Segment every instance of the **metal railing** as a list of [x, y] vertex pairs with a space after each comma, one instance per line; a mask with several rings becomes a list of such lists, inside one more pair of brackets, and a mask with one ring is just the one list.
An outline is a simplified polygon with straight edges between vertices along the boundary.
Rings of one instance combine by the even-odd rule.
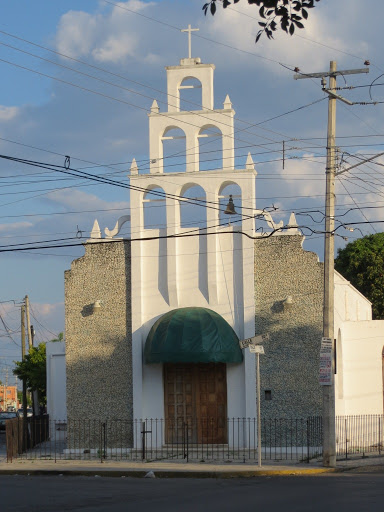
[[[45, 417], [33, 419], [29, 422], [27, 438], [20, 419], [11, 420], [7, 425], [7, 459], [10, 463], [15, 458], [65, 460], [98, 460], [102, 462], [106, 460], [158, 461], [237, 462], [257, 463], [257, 427], [256, 418], [229, 418], [222, 420], [211, 418], [191, 418], [186, 421], [173, 421], [161, 419], [110, 420], [102, 421], [89, 419], [61, 421], [52, 421]], [[322, 436], [322, 421], [318, 416], [304, 419], [263, 419], [261, 432], [262, 438], [262, 451], [261, 456], [263, 460], [308, 460], [321, 454]], [[35, 442], [31, 443], [28, 439], [34, 438]]]
[[340, 416], [336, 418], [336, 447], [337, 455], [346, 459], [352, 455], [365, 457], [371, 455], [380, 455], [383, 451], [383, 415], [355, 415], [351, 416]]
[[[104, 421], [86, 419], [62, 421], [52, 421], [46, 416], [28, 419], [26, 425], [21, 418], [7, 421], [6, 430], [7, 459], [10, 463], [15, 458], [61, 460], [117, 460], [150, 461], [241, 462], [258, 463], [256, 418], [229, 418], [222, 420], [211, 418], [190, 418], [186, 421], [173, 421], [162, 419], [108, 420]], [[262, 420], [261, 427], [262, 448], [261, 457], [263, 461], [309, 461], [322, 455], [322, 417], [315, 416], [302, 419], [275, 418]], [[383, 415], [362, 415], [358, 416], [340, 416], [336, 418], [336, 448], [338, 458], [379, 455], [383, 452]]]

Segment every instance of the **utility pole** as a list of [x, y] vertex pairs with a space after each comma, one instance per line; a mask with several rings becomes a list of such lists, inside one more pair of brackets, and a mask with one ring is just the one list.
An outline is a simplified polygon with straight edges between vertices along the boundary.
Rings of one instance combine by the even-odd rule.
[[[29, 298], [27, 294], [24, 299], [25, 305], [27, 324], [27, 329], [29, 352], [33, 346], [34, 336], [34, 332], [33, 327], [30, 323], [30, 307]], [[39, 415], [39, 407], [38, 392], [33, 390], [31, 394], [32, 402], [32, 408], [34, 417]]]
[[[21, 305], [21, 339], [22, 357], [22, 361], [24, 361], [26, 354], [26, 347], [25, 324], [25, 305]], [[22, 382], [23, 386], [22, 391], [22, 398], [23, 416], [25, 428], [26, 428], [27, 408], [27, 390], [25, 377]]]
[[24, 301], [25, 301], [25, 305], [27, 324], [27, 328], [28, 340], [29, 350], [32, 348], [33, 344], [32, 334], [30, 320], [29, 298], [26, 294]]
[[[295, 74], [293, 79], [316, 78], [321, 78], [323, 90], [328, 94], [328, 117], [327, 140], [326, 179], [325, 206], [325, 229], [324, 252], [324, 290], [323, 313], [323, 337], [332, 340], [332, 367], [331, 381], [329, 385], [323, 385], [323, 407], [322, 411], [323, 425], [323, 466], [328, 467], [336, 467], [336, 443], [335, 420], [335, 396], [334, 373], [335, 369], [334, 308], [334, 231], [335, 209], [335, 149], [336, 127], [336, 103], [337, 99], [350, 105], [354, 104], [336, 93], [336, 75], [345, 75], [365, 73], [369, 73], [369, 68], [337, 71], [336, 61], [331, 61], [329, 71], [309, 74]], [[329, 77], [329, 87], [326, 89], [326, 77]]]
[[6, 395], [8, 394], [8, 366], [6, 369], [6, 374], [5, 389], [5, 393], [4, 397], [5, 403], [5, 411], [7, 411], [8, 407], [8, 399]]

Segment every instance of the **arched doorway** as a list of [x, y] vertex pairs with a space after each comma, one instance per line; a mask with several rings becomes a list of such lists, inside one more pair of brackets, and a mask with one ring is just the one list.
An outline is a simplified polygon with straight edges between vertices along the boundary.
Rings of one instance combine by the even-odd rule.
[[146, 364], [163, 363], [165, 418], [165, 442], [170, 443], [182, 442], [188, 428], [188, 438], [191, 442], [218, 443], [227, 443], [227, 396], [226, 363], [241, 363], [243, 358], [237, 336], [229, 324], [218, 314], [206, 308], [190, 307], [170, 311], [157, 320], [150, 331], [146, 341], [144, 356]]

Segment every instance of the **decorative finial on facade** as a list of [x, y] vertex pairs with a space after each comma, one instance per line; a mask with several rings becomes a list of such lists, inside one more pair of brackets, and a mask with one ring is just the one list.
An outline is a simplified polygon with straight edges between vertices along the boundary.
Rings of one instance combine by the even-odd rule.
[[95, 219], [92, 230], [91, 229], [90, 237], [91, 241], [94, 239], [100, 239], [101, 237], [101, 232], [97, 219]]
[[247, 157], [246, 164], [246, 169], [249, 170], [255, 170], [255, 165], [250, 152], [249, 152]]
[[151, 113], [159, 113], [159, 107], [157, 102], [156, 99], [155, 99], [152, 104], [151, 109]]
[[228, 94], [227, 94], [225, 99], [224, 102], [223, 107], [224, 105], [224, 109], [232, 109], [232, 103], [230, 99]]
[[104, 229], [105, 234], [107, 239], [111, 239], [117, 235], [118, 235], [121, 230], [123, 225], [127, 222], [130, 221], [130, 215], [126, 215], [119, 218], [114, 228], [115, 229], [110, 230], [107, 228]]
[[133, 157], [132, 163], [130, 169], [130, 175], [137, 175], [138, 173], [138, 168], [135, 157], [134, 159]]
[[299, 232], [297, 228], [298, 228], [297, 222], [296, 219], [294, 212], [292, 212], [290, 216], [288, 224], [287, 229], [289, 229], [289, 234], [295, 234]]

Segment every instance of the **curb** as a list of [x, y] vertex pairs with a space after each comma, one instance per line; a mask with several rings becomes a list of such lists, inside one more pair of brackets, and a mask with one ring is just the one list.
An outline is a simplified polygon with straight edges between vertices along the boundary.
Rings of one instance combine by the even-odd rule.
[[213, 478], [217, 479], [248, 478], [268, 476], [313, 476], [321, 474], [343, 472], [345, 469], [337, 468], [327, 468], [293, 469], [269, 470], [267, 469], [226, 471], [206, 470], [208, 471], [190, 470], [164, 470], [160, 469], [136, 470], [93, 470], [81, 469], [77, 470], [73, 469], [38, 469], [16, 468], [14, 469], [0, 469], [0, 475], [47, 476], [65, 476], [118, 477], [144, 478], [149, 471], [153, 471], [156, 478]]

